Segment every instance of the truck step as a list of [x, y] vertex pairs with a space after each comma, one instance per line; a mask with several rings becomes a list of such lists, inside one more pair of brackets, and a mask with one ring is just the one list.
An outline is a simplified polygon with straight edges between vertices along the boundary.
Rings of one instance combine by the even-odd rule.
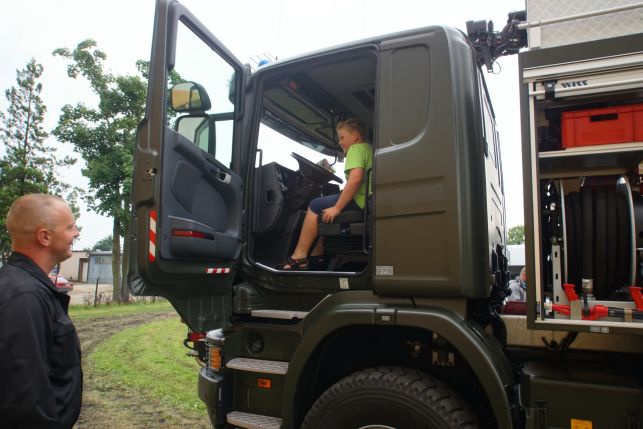
[[289, 364], [288, 362], [264, 360], [245, 358], [234, 358], [226, 363], [226, 367], [230, 369], [236, 369], [236, 370], [253, 372], [274, 374], [279, 375], [284, 375], [287, 373]]
[[234, 411], [227, 414], [227, 421], [229, 424], [243, 428], [252, 429], [280, 429], [282, 420], [281, 418], [259, 415], [236, 411]]

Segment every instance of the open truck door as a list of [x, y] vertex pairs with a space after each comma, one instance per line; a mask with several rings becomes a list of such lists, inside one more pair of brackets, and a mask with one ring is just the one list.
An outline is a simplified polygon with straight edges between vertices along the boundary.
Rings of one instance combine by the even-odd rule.
[[131, 243], [130, 286], [134, 294], [163, 296], [168, 299], [193, 331], [207, 331], [221, 326], [228, 320], [235, 261], [239, 258], [241, 245], [242, 203], [242, 179], [232, 166], [239, 146], [243, 71], [241, 63], [182, 5], [173, 0], [159, 0], [156, 6], [154, 35], [150, 66], [146, 113], [139, 127], [136, 141], [132, 197], [133, 211]]

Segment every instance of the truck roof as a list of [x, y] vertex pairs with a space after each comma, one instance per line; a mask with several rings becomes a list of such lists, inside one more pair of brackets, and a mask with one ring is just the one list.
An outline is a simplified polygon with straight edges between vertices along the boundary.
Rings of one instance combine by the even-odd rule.
[[295, 56], [288, 57], [263, 64], [254, 71], [272, 67], [275, 65], [299, 61], [304, 59], [308, 60], [313, 57], [320, 56], [330, 53], [337, 53], [338, 51], [349, 50], [353, 48], [360, 47], [371, 44], [375, 44], [402, 37], [412, 37], [416, 35], [424, 34], [441, 30], [446, 34], [449, 40], [467, 40], [466, 34], [456, 27], [441, 25], [432, 25], [423, 27], [380, 35], [348, 42], [319, 49], [294, 55]]

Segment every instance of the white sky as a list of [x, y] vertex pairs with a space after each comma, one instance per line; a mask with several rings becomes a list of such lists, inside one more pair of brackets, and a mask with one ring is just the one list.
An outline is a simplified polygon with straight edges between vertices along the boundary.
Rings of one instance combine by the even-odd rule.
[[[269, 53], [281, 59], [321, 48], [383, 34], [436, 24], [452, 25], [466, 31], [466, 20], [494, 20], [496, 31], [504, 26], [508, 12], [524, 9], [524, 0], [494, 0], [490, 1], [456, 0], [444, 2], [409, 0], [352, 0], [314, 2], [299, 0], [237, 0], [233, 1], [183, 0], [185, 4], [243, 63], [256, 54]], [[137, 59], [149, 59], [155, 0], [15, 0], [3, 2], [0, 24], [0, 110], [5, 111], [8, 104], [3, 92], [15, 84], [16, 69], [22, 69], [32, 56], [44, 66], [42, 96], [47, 107], [45, 127], [48, 132], [55, 128], [62, 105], [95, 102], [86, 82], [67, 78], [65, 60], [52, 57], [51, 52], [58, 47], [74, 48], [82, 39], [93, 38], [107, 55], [107, 67], [116, 74], [136, 74], [135, 63]], [[507, 206], [508, 226], [523, 224], [523, 213], [517, 57], [500, 58], [501, 74], [486, 76], [500, 131]], [[76, 248], [91, 247], [95, 242], [111, 233], [111, 220], [83, 209], [77, 223], [84, 228]], [[71, 183], [87, 188], [78, 164], [63, 175]], [[65, 154], [72, 149], [50, 137], [49, 142], [59, 146]]]

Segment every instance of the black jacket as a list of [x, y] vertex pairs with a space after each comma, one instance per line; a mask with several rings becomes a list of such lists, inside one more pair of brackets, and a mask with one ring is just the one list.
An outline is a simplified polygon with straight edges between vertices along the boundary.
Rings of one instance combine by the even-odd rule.
[[71, 428], [79, 417], [82, 393], [82, 378], [80, 345], [75, 328], [67, 314], [69, 296], [57, 291], [48, 276], [28, 257], [14, 252], [0, 271], [0, 428]]

